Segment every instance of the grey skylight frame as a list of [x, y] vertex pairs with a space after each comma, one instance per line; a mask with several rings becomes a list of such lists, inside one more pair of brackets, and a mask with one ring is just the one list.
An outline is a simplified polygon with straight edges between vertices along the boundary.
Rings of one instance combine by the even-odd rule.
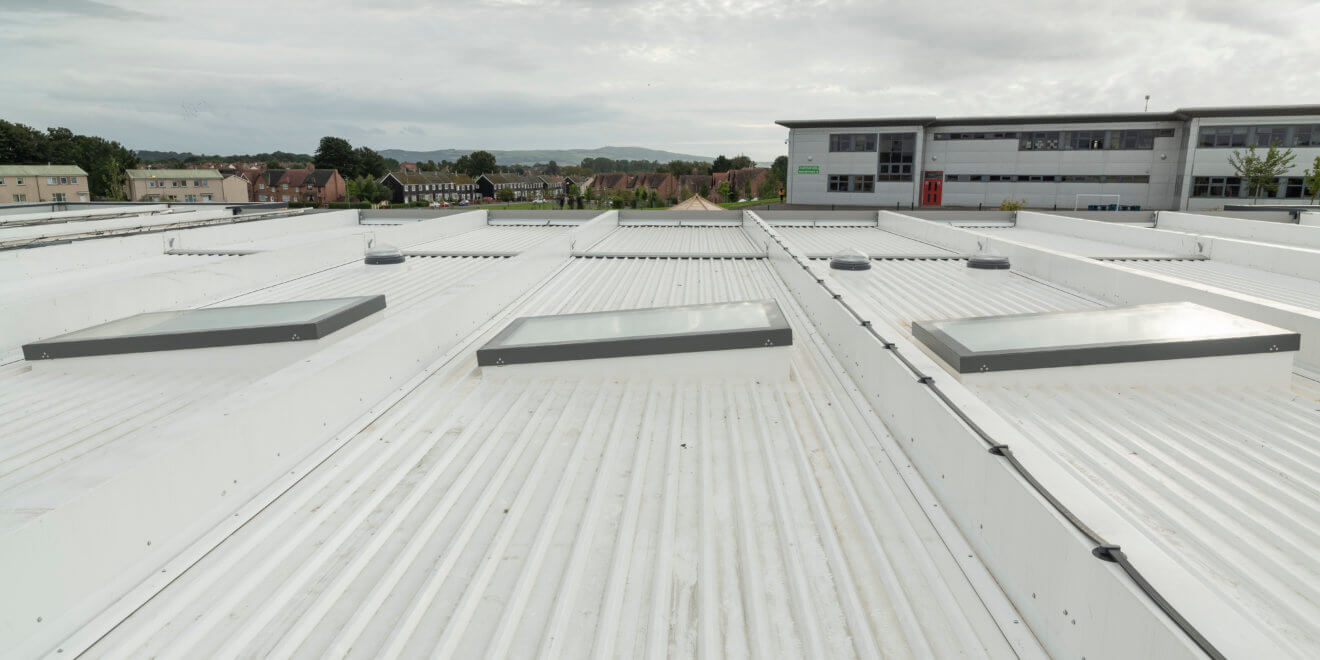
[[319, 339], [384, 309], [387, 303], [384, 295], [364, 296], [207, 308], [176, 311], [181, 314], [219, 310], [251, 310], [255, 308], [267, 308], [304, 302], [342, 302], [337, 307], [318, 316], [294, 322], [269, 323], [214, 329], [134, 333], [81, 339], [68, 337], [97, 328], [163, 312], [139, 314], [22, 346], [25, 360], [38, 360], [177, 350]]
[[[661, 307], [516, 318], [477, 352], [478, 366], [493, 366], [697, 352], [792, 345], [792, 331], [779, 305], [773, 299], [706, 304]], [[516, 344], [507, 341], [526, 324], [542, 319], [573, 317], [607, 317], [658, 310], [689, 310], [712, 309], [747, 304], [760, 305], [768, 321], [767, 327], [742, 329], [626, 336], [608, 339]]]
[[1127, 341], [1081, 344], [1031, 349], [1017, 349], [978, 351], [971, 350], [942, 329], [947, 324], [956, 322], [1033, 317], [1044, 318], [1078, 317], [1122, 310], [1180, 305], [1186, 303], [1159, 303], [1093, 310], [1018, 314], [938, 320], [914, 321], [911, 325], [912, 335], [959, 373], [993, 372], [1062, 367], [1295, 351], [1300, 350], [1300, 334], [1277, 328], [1278, 332], [1229, 337]]

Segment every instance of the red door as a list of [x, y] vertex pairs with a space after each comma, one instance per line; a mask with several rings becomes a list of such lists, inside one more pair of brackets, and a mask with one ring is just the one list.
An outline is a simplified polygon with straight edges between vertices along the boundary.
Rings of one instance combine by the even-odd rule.
[[923, 176], [921, 202], [923, 206], [940, 206], [942, 199], [942, 185], [944, 176], [942, 171], [926, 171]]

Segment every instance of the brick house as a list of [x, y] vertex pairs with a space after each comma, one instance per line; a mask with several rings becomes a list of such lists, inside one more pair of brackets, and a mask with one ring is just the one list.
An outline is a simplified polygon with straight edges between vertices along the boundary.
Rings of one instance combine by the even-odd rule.
[[0, 203], [49, 202], [90, 202], [89, 186], [86, 172], [76, 165], [0, 165]]

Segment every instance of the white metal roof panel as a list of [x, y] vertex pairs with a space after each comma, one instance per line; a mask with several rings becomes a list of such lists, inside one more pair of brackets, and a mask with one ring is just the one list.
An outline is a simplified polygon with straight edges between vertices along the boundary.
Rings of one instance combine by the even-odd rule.
[[914, 255], [953, 255], [953, 251], [874, 227], [810, 227], [776, 226], [776, 231], [792, 246], [808, 257], [827, 257], [847, 249], [858, 250], [872, 257]]
[[670, 254], [677, 255], [702, 255], [755, 256], [764, 254], [764, 249], [758, 249], [738, 226], [718, 227], [632, 226], [619, 226], [588, 250], [587, 254], [598, 255], [621, 254], [654, 255]]
[[872, 259], [872, 269], [865, 271], [830, 271], [832, 278], [856, 298], [846, 297], [845, 302], [857, 304], [882, 316], [897, 328], [909, 333], [911, 322], [921, 320], [936, 320], [1009, 314], [1076, 310], [1097, 308], [1105, 306], [1087, 297], [1013, 271], [988, 271], [969, 269], [963, 259]]
[[577, 259], [517, 313], [527, 315], [764, 298], [779, 299], [797, 331], [791, 381], [764, 384], [737, 374], [678, 380], [624, 372], [616, 378], [481, 378], [469, 352], [427, 381], [100, 641], [92, 655], [300, 655], [486, 657], [599, 657], [733, 655], [792, 657], [1040, 655], [1013, 615], [1004, 616], [1002, 595], [972, 590], [968, 577], [980, 564], [958, 566], [931, 524], [941, 513], [915, 500], [886, 453], [887, 437], [870, 412], [854, 403], [768, 264], [758, 260], [676, 259]]
[[[409, 251], [422, 252], [438, 252], [454, 254], [471, 253], [517, 253], [535, 246], [551, 237], [562, 235], [573, 228], [569, 226], [501, 226], [491, 225], [432, 241], [407, 247]], [[443, 222], [442, 218], [431, 222]]]
[[1311, 310], [1320, 312], [1320, 282], [1304, 278], [1270, 272], [1254, 268], [1211, 260], [1177, 261], [1137, 260], [1122, 262], [1122, 266], [1173, 277]]
[[1039, 230], [1016, 227], [994, 228], [979, 227], [963, 229], [987, 236], [1016, 241], [1043, 248], [1093, 258], [1134, 257], [1163, 257], [1186, 256], [1149, 248], [1131, 246]]
[[1119, 506], [1129, 520], [1145, 532], [1148, 541], [1191, 564], [1194, 574], [1236, 610], [1243, 623], [1264, 626], [1300, 658], [1320, 655], [1320, 558], [1313, 550], [1320, 545], [1320, 458], [1314, 440], [1320, 437], [1320, 390], [1315, 382], [1295, 376], [1293, 389], [1184, 387], [987, 386], [976, 389], [979, 395], [1076, 476], [1079, 482]]

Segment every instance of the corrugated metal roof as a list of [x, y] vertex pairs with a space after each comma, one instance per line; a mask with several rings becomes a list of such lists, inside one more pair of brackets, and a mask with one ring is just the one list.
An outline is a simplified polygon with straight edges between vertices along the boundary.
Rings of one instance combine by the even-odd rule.
[[504, 252], [515, 253], [534, 247], [549, 238], [563, 234], [572, 228], [568, 226], [525, 226], [491, 225], [438, 240], [411, 246], [407, 249], [414, 252], [473, 253]]
[[1300, 657], [1316, 657], [1320, 650], [1320, 527], [1320, 453], [1313, 441], [1320, 436], [1320, 403], [1312, 381], [1308, 386], [1286, 390], [1260, 388], [1162, 387], [999, 386], [978, 388], [978, 394], [1044, 448], [1082, 484], [1121, 507], [1130, 521], [1142, 529], [1150, 542], [1194, 565], [1192, 573], [1236, 610], [1245, 625], [1264, 625]]
[[764, 255], [765, 250], [754, 245], [740, 227], [620, 226], [588, 250], [586, 254], [601, 255], [613, 254], [672, 255], [702, 255], [755, 256]]
[[1173, 253], [1141, 247], [1137, 247], [1038, 230], [1014, 227], [994, 228], [961, 228], [960, 229], [987, 236], [1022, 242], [1035, 246], [1091, 258], [1136, 257], [1169, 257], [1194, 255], [1178, 255]]
[[1173, 277], [1311, 310], [1320, 311], [1320, 283], [1314, 280], [1268, 272], [1258, 269], [1211, 260], [1187, 261], [1138, 261], [1123, 261], [1122, 266]]
[[995, 315], [1100, 308], [1102, 304], [1082, 295], [1039, 281], [1016, 272], [998, 272], [969, 269], [964, 260], [891, 260], [872, 260], [872, 269], [865, 271], [830, 271], [832, 279], [861, 300], [846, 299], [874, 312], [905, 332], [910, 332], [911, 321], [945, 319]]
[[872, 413], [855, 406], [771, 268], [761, 260], [673, 259], [580, 259], [571, 264], [517, 313], [542, 314], [771, 297], [781, 300], [798, 332], [790, 382], [762, 383], [733, 373], [717, 379], [676, 380], [621, 373], [616, 378], [481, 378], [470, 355], [434, 376], [101, 640], [91, 655], [382, 655], [458, 657], [596, 657], [746, 655], [756, 657], [1013, 656], [1002, 630], [1021, 624], [992, 618], [985, 604], [1003, 605], [998, 593], [975, 594], [928, 519], [889, 463]]
[[778, 226], [775, 230], [806, 257], [827, 257], [846, 249], [855, 249], [874, 257], [906, 255], [954, 255], [952, 251], [874, 227], [808, 227]]

